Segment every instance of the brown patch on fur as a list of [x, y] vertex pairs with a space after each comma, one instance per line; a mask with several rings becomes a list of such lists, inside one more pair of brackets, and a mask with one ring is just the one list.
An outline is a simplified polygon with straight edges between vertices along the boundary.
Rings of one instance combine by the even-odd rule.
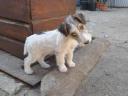
[[84, 30], [84, 25], [83, 24], [79, 24], [78, 27], [79, 30]]
[[86, 21], [83, 14], [82, 13], [78, 13], [78, 14], [73, 15], [73, 18], [78, 22], [84, 24], [86, 24]]
[[59, 27], [58, 29], [63, 35], [68, 36], [70, 32], [71, 26], [70, 25], [66, 23], [62, 23]]

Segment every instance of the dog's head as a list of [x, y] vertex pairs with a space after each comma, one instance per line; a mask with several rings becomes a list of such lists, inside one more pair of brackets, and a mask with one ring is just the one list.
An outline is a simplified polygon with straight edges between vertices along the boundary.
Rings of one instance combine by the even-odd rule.
[[78, 41], [79, 42], [81, 42], [81, 38], [80, 33], [78, 29], [75, 25], [66, 23], [67, 22], [62, 23], [58, 28], [59, 32], [63, 34], [65, 37], [74, 39]]
[[92, 41], [92, 36], [88, 31], [87, 26], [87, 22], [83, 13], [76, 13], [76, 14], [68, 16], [65, 20], [67, 22], [70, 24], [71, 24], [75, 25], [81, 34], [81, 38], [83, 39], [82, 42], [84, 43], [88, 43]]

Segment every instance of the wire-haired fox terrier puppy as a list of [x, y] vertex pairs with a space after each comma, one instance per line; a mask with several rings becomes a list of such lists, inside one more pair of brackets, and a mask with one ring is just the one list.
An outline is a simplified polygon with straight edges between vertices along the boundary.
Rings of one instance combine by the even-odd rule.
[[66, 23], [62, 23], [57, 29], [51, 31], [45, 32], [39, 35], [38, 34], [34, 34], [28, 37], [27, 38], [25, 42], [24, 49], [24, 55], [28, 54], [27, 55], [27, 56], [24, 60], [24, 69], [25, 73], [30, 74], [34, 73], [33, 72], [32, 67], [31, 69], [31, 64], [37, 61], [43, 68], [48, 68], [51, 66], [44, 61], [45, 56], [53, 54], [56, 56], [57, 65], [60, 72], [66, 72], [67, 70], [67, 68], [65, 64], [65, 59], [66, 61], [68, 66], [71, 67], [75, 67], [75, 63], [71, 60], [73, 60], [73, 53], [74, 49], [78, 46], [79, 42], [81, 42], [81, 34], [78, 29], [75, 25]]
[[69, 15], [66, 19], [65, 21], [68, 23], [75, 25], [78, 29], [82, 36], [81, 40], [82, 40], [80, 44], [78, 45], [83, 46], [84, 46], [84, 44], [90, 43], [92, 40], [93, 39], [95, 38], [93, 37], [92, 36], [89, 32], [87, 28], [87, 22], [85, 18], [85, 15], [82, 13], [77, 13], [73, 15]]

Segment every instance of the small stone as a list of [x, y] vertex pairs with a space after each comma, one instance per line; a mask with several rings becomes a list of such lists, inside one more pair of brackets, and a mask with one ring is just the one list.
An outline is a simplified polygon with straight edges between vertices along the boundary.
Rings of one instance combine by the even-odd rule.
[[96, 85], [92, 84], [92, 87], [96, 87]]
[[110, 76], [112, 74], [106, 73], [105, 74], [106, 76]]
[[108, 38], [108, 35], [106, 34], [103, 35], [105, 36], [103, 37]]
[[128, 41], [124, 41], [124, 43], [128, 43]]
[[111, 74], [105, 71], [104, 72], [105, 76], [111, 76]]

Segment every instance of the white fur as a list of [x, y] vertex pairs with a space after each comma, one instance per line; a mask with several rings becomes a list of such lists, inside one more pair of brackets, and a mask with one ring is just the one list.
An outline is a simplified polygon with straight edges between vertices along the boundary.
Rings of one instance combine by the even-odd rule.
[[[53, 54], [57, 55], [56, 56], [57, 65], [58, 67], [60, 72], [66, 72], [67, 70], [67, 68], [65, 64], [65, 58], [69, 67], [75, 67], [75, 63], [72, 61], [73, 57], [73, 52], [76, 47], [78, 44], [78, 42], [74, 39], [69, 36], [65, 36], [56, 29], [56, 30], [49, 31], [44, 33], [45, 34], [39, 34], [41, 35], [34, 34], [28, 37], [27, 37], [24, 47], [24, 55], [27, 54], [29, 55], [24, 59], [24, 71], [28, 74], [32, 74], [33, 72], [32, 68], [30, 67], [32, 63], [36, 62], [37, 60], [41, 66], [45, 68], [47, 68], [51, 66], [45, 62], [44, 61], [45, 56]], [[78, 31], [78, 30], [74, 28], [73, 27], [71, 31]]]

